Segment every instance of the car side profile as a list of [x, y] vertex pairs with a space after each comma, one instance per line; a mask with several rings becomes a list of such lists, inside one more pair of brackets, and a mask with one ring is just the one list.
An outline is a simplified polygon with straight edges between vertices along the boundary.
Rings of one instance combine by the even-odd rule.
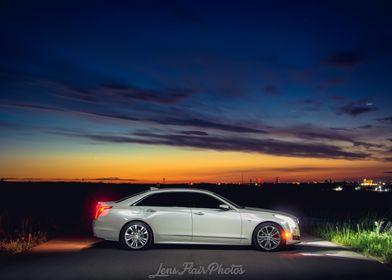
[[177, 189], [153, 189], [113, 202], [98, 202], [95, 218], [93, 222], [93, 231], [95, 236], [103, 239], [121, 242], [126, 249], [137, 250], [144, 249], [153, 244], [204, 244], [227, 245], [253, 245], [258, 249], [268, 251], [278, 250], [284, 246], [300, 242], [299, 220], [290, 214], [263, 209], [242, 207], [215, 193], [204, 190], [175, 188]]

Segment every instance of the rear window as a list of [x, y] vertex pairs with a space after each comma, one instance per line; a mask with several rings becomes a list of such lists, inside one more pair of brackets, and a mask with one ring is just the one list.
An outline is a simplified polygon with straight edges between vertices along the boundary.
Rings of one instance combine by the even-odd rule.
[[119, 203], [124, 201], [135, 196], [140, 195], [144, 193], [148, 192], [148, 190], [144, 190], [146, 191], [139, 192], [135, 194], [125, 197], [116, 201], [115, 202], [115, 203]]
[[138, 207], [139, 206], [147, 206], [170, 207], [190, 207], [190, 194], [186, 192], [166, 192], [162, 193], [158, 193], [152, 194], [142, 199], [141, 201], [137, 202]]

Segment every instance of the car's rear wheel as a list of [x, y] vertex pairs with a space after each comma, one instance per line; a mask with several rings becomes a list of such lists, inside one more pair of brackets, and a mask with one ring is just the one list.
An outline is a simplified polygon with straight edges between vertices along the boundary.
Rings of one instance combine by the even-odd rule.
[[274, 251], [280, 249], [284, 244], [283, 233], [283, 229], [277, 224], [271, 222], [267, 222], [261, 224], [257, 226], [253, 234], [253, 242], [256, 248], [260, 250], [267, 251]]
[[138, 250], [145, 249], [151, 245], [153, 237], [152, 232], [150, 228], [147, 224], [138, 221], [134, 221], [126, 224], [121, 231], [120, 238], [121, 242], [125, 248], [133, 250]]

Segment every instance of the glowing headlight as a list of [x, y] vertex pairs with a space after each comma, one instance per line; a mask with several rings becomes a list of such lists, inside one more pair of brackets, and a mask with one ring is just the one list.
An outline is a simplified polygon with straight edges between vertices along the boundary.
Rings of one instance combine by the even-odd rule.
[[275, 214], [274, 216], [279, 219], [283, 220], [283, 221], [287, 222], [288, 226], [289, 224], [290, 229], [294, 229], [297, 225], [297, 223], [290, 217], [278, 214]]

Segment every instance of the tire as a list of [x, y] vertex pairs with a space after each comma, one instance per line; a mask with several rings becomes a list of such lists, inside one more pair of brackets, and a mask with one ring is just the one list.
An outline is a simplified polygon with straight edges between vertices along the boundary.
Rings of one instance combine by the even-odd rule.
[[256, 227], [253, 233], [253, 237], [252, 238], [254, 246], [259, 250], [266, 251], [275, 251], [280, 249], [285, 246], [285, 241], [283, 237], [283, 232], [284, 234], [283, 228], [279, 225], [275, 223], [271, 222], [266, 222], [261, 224]]
[[146, 224], [142, 222], [138, 221], [134, 221], [126, 224], [122, 229], [120, 233], [120, 239], [121, 243], [126, 249], [133, 250], [142, 250], [148, 248], [152, 244], [153, 238], [153, 234], [151, 228]]

